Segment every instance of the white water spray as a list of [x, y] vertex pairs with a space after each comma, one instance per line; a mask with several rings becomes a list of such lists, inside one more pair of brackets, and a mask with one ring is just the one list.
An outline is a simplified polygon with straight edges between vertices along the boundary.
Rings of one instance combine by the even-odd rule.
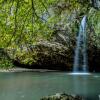
[[87, 38], [86, 34], [87, 36], [86, 31], [86, 16], [84, 16], [81, 22], [81, 23], [78, 36], [77, 38], [77, 42], [75, 51], [74, 64], [73, 68], [73, 72], [81, 72], [79, 71], [84, 72], [88, 72], [88, 66], [87, 51]]

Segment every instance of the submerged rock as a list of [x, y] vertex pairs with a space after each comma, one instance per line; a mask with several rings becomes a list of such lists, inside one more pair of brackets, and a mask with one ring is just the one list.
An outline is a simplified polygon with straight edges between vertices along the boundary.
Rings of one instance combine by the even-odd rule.
[[41, 98], [40, 100], [84, 100], [81, 96], [77, 95], [71, 95], [63, 93], [58, 93], [54, 95]]

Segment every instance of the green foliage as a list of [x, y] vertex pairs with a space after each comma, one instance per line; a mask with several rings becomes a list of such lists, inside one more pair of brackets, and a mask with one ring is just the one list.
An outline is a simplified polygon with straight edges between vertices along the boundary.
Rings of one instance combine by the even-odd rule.
[[6, 68], [6, 69], [14, 67], [13, 63], [11, 63], [13, 62], [7, 59], [0, 59], [0, 68]]
[[31, 44], [35, 41], [40, 37], [41, 38], [50, 38], [50, 34], [52, 34], [52, 30], [49, 28], [47, 23], [44, 23], [42, 18], [43, 14], [44, 13], [48, 12], [49, 13], [47, 10], [51, 4], [55, 2], [57, 0], [47, 0], [49, 1], [41, 0], [25, 0], [19, 1], [21, 0], [6, 1], [2, 0], [0, 3], [0, 21], [0, 36], [2, 39], [0, 40], [2, 40], [0, 44], [1, 47], [7, 47], [9, 44], [11, 47], [12, 43], [19, 44], [20, 42], [20, 44], [24, 42], [31, 43]]
[[[90, 8], [89, 3], [89, 1], [73, 0], [33, 0], [10, 0], [12, 1], [6, 0], [1, 0], [0, 3], [0, 39], [1, 37], [0, 47], [7, 47], [9, 46], [13, 48], [14, 45], [20, 46], [24, 44], [32, 44], [36, 43], [40, 39], [44, 39], [48, 40], [52, 38], [55, 26], [56, 25], [60, 26], [61, 24], [63, 28], [64, 29], [68, 30], [69, 33], [74, 33], [74, 36], [77, 31], [78, 31], [78, 27], [76, 27], [75, 28], [75, 23], [77, 25], [81, 19], [82, 16], [87, 13]], [[79, 17], [79, 20], [76, 18]], [[98, 15], [97, 13], [96, 18]], [[97, 21], [99, 20], [94, 19]], [[98, 26], [99, 28], [99, 23]], [[98, 29], [96, 30], [99, 31]], [[63, 26], [62, 24], [63, 22]], [[95, 32], [97, 33], [99, 32]], [[84, 3], [85, 2], [87, 3]]]
[[35, 51], [33, 52], [29, 50], [29, 52], [26, 47], [26, 49], [24, 48], [23, 50], [17, 49], [17, 50], [14, 55], [14, 58], [12, 58], [18, 61], [20, 60], [20, 63], [29, 65], [33, 65], [31, 64], [39, 59], [37, 57], [37, 52]]
[[[76, 34], [78, 31], [80, 23], [81, 20], [84, 15], [88, 15], [88, 24], [93, 27], [95, 34], [93, 38], [95, 44], [99, 47], [100, 47], [100, 29], [99, 31], [100, 23], [100, 11], [98, 11], [94, 9], [90, 6], [90, 4], [89, 0], [0, 0], [0, 47], [3, 48], [16, 49], [17, 53], [13, 55], [16, 57], [17, 56], [21, 57], [23, 63], [30, 63], [31, 65], [32, 60], [38, 59], [37, 58], [36, 52], [31, 58], [31, 54], [24, 52], [22, 54], [20, 48], [24, 46], [28, 48], [29, 45], [32, 45], [37, 43], [38, 41], [43, 40], [50, 40], [56, 34], [57, 34], [56, 30], [66, 30], [66, 32], [70, 41], [74, 39], [75, 39]], [[4, 64], [6, 64], [10, 65], [9, 61], [6, 61], [6, 59]], [[2, 66], [5, 66], [3, 63], [2, 64]], [[25, 57], [27, 59], [22, 59]], [[30, 62], [28, 62], [29, 60], [30, 58]]]
[[89, 34], [92, 35], [92, 40], [94, 41], [92, 41], [94, 45], [98, 47], [99, 49], [100, 47], [100, 11], [95, 10], [97, 9], [91, 8], [88, 15], [88, 22], [91, 29], [90, 31], [93, 31]]

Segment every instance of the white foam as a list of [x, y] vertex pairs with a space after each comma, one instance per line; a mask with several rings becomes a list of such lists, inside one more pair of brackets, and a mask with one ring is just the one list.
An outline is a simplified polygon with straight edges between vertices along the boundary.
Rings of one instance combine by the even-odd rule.
[[91, 73], [83, 72], [75, 72], [71, 73], [67, 73], [70, 75], [91, 75]]
[[97, 96], [99, 96], [99, 100], [100, 100], [100, 95]]

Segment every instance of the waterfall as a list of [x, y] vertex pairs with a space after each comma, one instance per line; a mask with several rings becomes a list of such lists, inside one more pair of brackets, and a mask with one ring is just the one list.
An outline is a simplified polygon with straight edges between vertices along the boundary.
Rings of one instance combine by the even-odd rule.
[[88, 66], [87, 51], [87, 38], [86, 34], [87, 36], [86, 31], [86, 16], [84, 16], [81, 22], [79, 32], [77, 37], [77, 41], [76, 46], [74, 59], [73, 72], [80, 72], [80, 71], [84, 72], [88, 72]]

